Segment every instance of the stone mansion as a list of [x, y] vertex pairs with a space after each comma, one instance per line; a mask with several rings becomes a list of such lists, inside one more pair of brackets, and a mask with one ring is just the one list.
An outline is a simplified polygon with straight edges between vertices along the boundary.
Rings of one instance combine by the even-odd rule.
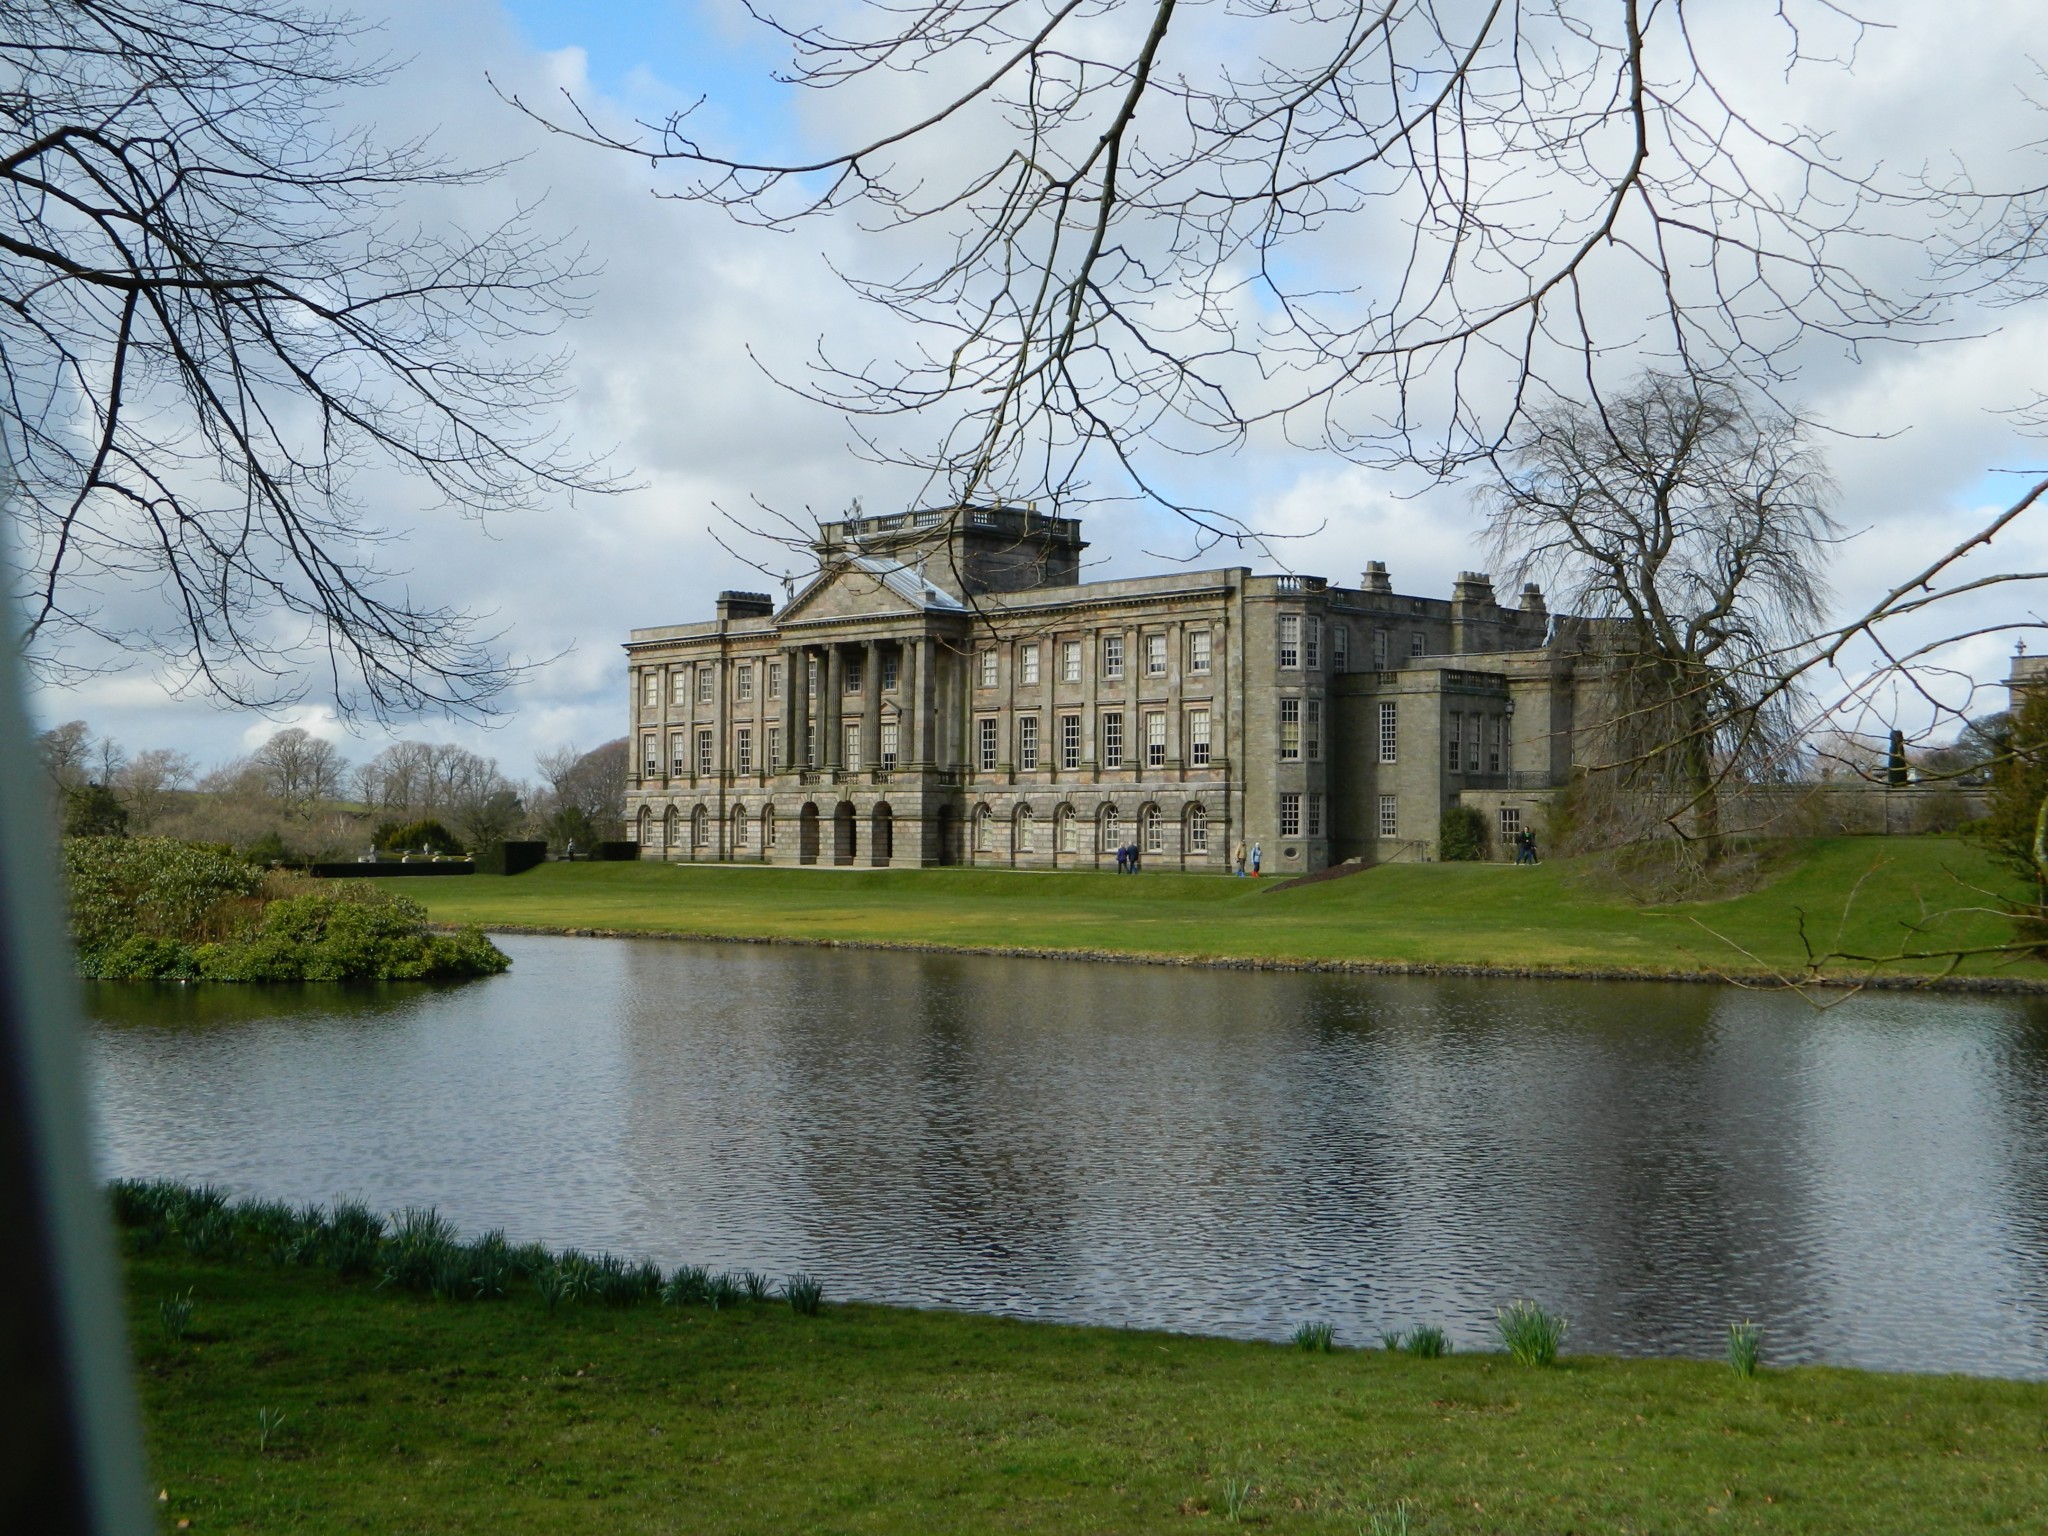
[[1461, 575], [1449, 600], [1398, 595], [1378, 562], [1351, 588], [1312, 575], [1263, 575], [1238, 567], [1083, 583], [1080, 522], [1001, 506], [850, 519], [819, 529], [816, 575], [779, 608], [766, 595], [724, 592], [713, 620], [633, 630], [627, 649], [633, 750], [625, 809], [629, 833], [647, 858], [879, 866], [982, 864], [1046, 869], [1111, 865], [1117, 847], [1135, 843], [1148, 869], [1227, 871], [1237, 846], [1259, 847], [1266, 873], [1306, 873], [1343, 860], [1431, 860], [1447, 805], [1477, 806], [1507, 842], [1569, 773], [1580, 668], [1533, 586], [1504, 608], [1484, 575]]

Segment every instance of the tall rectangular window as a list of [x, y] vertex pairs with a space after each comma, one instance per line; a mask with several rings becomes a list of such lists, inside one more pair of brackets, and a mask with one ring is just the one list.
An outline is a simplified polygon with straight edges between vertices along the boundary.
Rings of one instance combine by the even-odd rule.
[[1427, 638], [1424, 632], [1416, 632], [1411, 635], [1410, 657], [1421, 657], [1426, 654]]
[[899, 688], [901, 660], [899, 652], [892, 650], [884, 653], [881, 659], [881, 686], [884, 692], [894, 692]]
[[1081, 758], [1081, 716], [1070, 714], [1060, 717], [1060, 755], [1059, 766], [1065, 770], [1079, 769]]
[[986, 648], [979, 653], [979, 667], [978, 686], [985, 689], [997, 687], [998, 675], [998, 655], [994, 648]]
[[1398, 836], [1397, 805], [1396, 795], [1383, 794], [1378, 797], [1378, 833], [1381, 838], [1394, 838]]
[[1282, 837], [1297, 837], [1301, 835], [1302, 813], [1302, 794], [1289, 792], [1280, 795], [1279, 822], [1279, 832]]
[[843, 692], [850, 695], [862, 693], [864, 684], [864, 657], [848, 657], [843, 663]]
[[740, 727], [736, 729], [734, 743], [734, 765], [737, 772], [744, 773], [751, 772], [753, 768], [752, 746], [753, 732], [751, 727]]
[[880, 730], [880, 767], [885, 770], [891, 770], [897, 766], [899, 745], [899, 727], [898, 722], [891, 720], [882, 722]]
[[1479, 771], [1481, 762], [1481, 739], [1486, 721], [1485, 716], [1475, 714], [1468, 716], [1467, 743], [1467, 770], [1475, 774]]
[[1342, 673], [1348, 670], [1348, 626], [1341, 623], [1333, 625], [1331, 636], [1332, 671]]
[[1522, 831], [1520, 807], [1499, 807], [1499, 839], [1503, 847], [1512, 847]]
[[805, 769], [815, 769], [817, 765], [816, 743], [817, 731], [816, 722], [807, 722], [803, 728], [804, 740], [803, 765]]
[[642, 706], [647, 709], [653, 709], [659, 706], [659, 674], [651, 670], [642, 674]]
[[1206, 767], [1211, 764], [1211, 715], [1207, 707], [1189, 710], [1187, 720], [1188, 744], [1188, 759], [1191, 766]]
[[1019, 650], [1019, 683], [1024, 686], [1037, 686], [1040, 681], [1040, 652], [1037, 644], [1028, 644]]
[[766, 680], [765, 693], [768, 700], [779, 700], [782, 695], [782, 684], [783, 668], [781, 662], [769, 662], [766, 667]]
[[765, 766], [771, 771], [781, 771], [783, 764], [783, 735], [780, 727], [769, 726], [765, 734]]
[[1304, 705], [1304, 757], [1310, 761], [1320, 761], [1322, 754], [1322, 706], [1320, 700], [1305, 700]]
[[1019, 716], [1017, 723], [1017, 765], [1020, 770], [1035, 770], [1039, 765], [1040, 726], [1039, 717], [1035, 715]]
[[1124, 638], [1120, 633], [1103, 636], [1102, 645], [1102, 676], [1109, 680], [1121, 680], [1124, 672]]
[[1373, 665], [1375, 669], [1383, 671], [1387, 669], [1389, 658], [1389, 634], [1385, 628], [1378, 628], [1374, 630], [1373, 643]]
[[657, 751], [657, 737], [652, 733], [648, 733], [643, 736], [642, 744], [643, 748], [642, 756], [644, 768], [644, 777], [659, 777], [659, 763]]
[[1301, 700], [1297, 698], [1284, 698], [1279, 701], [1279, 721], [1280, 727], [1279, 754], [1281, 761], [1297, 761], [1301, 755]]
[[1082, 644], [1078, 641], [1068, 641], [1061, 644], [1061, 681], [1068, 683], [1079, 683], [1082, 679]]
[[858, 721], [843, 722], [843, 749], [842, 760], [844, 768], [849, 771], [859, 771], [862, 767], [862, 727]]
[[750, 702], [753, 697], [754, 668], [751, 662], [741, 662], [736, 666], [735, 677], [735, 699], [739, 702]]
[[978, 722], [978, 748], [977, 761], [979, 769], [985, 772], [994, 771], [997, 766], [999, 749], [998, 734], [998, 721], [993, 717], [983, 717]]
[[1144, 637], [1145, 669], [1147, 677], [1163, 677], [1167, 675], [1167, 637], [1163, 634], [1149, 634]]
[[1312, 838], [1324, 836], [1324, 795], [1319, 792], [1309, 792], [1307, 799], [1306, 835]]
[[1488, 759], [1488, 772], [1496, 774], [1502, 772], [1506, 730], [1506, 717], [1501, 715], [1491, 717], [1491, 730], [1489, 738]]
[[1145, 738], [1145, 761], [1148, 768], [1163, 768], [1166, 761], [1167, 733], [1166, 728], [1167, 718], [1164, 712], [1151, 711], [1146, 713], [1144, 720]]
[[697, 680], [697, 703], [707, 706], [714, 702], [715, 692], [715, 672], [711, 665], [699, 665], [696, 670]]
[[687, 737], [679, 732], [672, 735], [670, 739], [670, 752], [672, 777], [684, 777], [688, 772], [687, 751]]
[[1446, 765], [1450, 772], [1458, 772], [1462, 767], [1462, 748], [1461, 737], [1462, 715], [1457, 712], [1450, 712], [1447, 718], [1446, 743]]
[[1195, 806], [1188, 811], [1186, 819], [1186, 851], [1191, 854], [1207, 854], [1209, 850], [1208, 821], [1206, 810], [1203, 806]]
[[1300, 648], [1301, 616], [1297, 614], [1283, 614], [1278, 617], [1278, 666], [1283, 669], [1295, 669], [1301, 665]]
[[1123, 765], [1123, 715], [1119, 712], [1105, 712], [1101, 718], [1100, 758], [1102, 767], [1106, 769], [1120, 769]]
[[1378, 707], [1378, 760], [1385, 765], [1397, 762], [1397, 705], [1392, 701], [1382, 701]]
[[675, 706], [686, 706], [688, 702], [688, 681], [690, 674], [688, 669], [678, 669], [670, 674], [670, 691], [671, 703]]
[[714, 733], [708, 729], [702, 729], [697, 732], [697, 774], [702, 775], [711, 775], [714, 767]]
[[1191, 673], [1206, 674], [1212, 669], [1212, 632], [1206, 628], [1190, 631], [1188, 639], [1188, 665]]
[[1303, 621], [1303, 663], [1306, 669], [1315, 670], [1321, 666], [1320, 655], [1321, 621], [1317, 616], [1306, 616]]

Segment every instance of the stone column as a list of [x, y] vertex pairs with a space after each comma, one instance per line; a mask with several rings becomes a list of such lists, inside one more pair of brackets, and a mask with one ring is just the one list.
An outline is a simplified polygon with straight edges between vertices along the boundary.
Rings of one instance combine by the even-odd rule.
[[863, 662], [865, 695], [861, 739], [861, 757], [864, 768], [880, 768], [880, 735], [882, 696], [883, 691], [878, 643], [871, 639], [865, 642]]
[[835, 771], [842, 766], [840, 731], [844, 688], [843, 652], [838, 642], [827, 646], [825, 676], [822, 681], [823, 695], [819, 726], [821, 767]]
[[934, 763], [935, 744], [934, 721], [936, 694], [936, 650], [934, 638], [922, 634], [916, 641], [917, 663], [916, 667], [917, 685], [913, 700], [915, 715], [915, 741], [912, 758], [921, 766], [928, 767]]
[[785, 646], [779, 652], [782, 680], [780, 710], [781, 750], [777, 761], [767, 764], [771, 773], [790, 772], [797, 766], [795, 754], [801, 750], [798, 734], [800, 730], [800, 718], [797, 710], [798, 688], [798, 671], [801, 664], [801, 652], [798, 648]]
[[786, 747], [791, 772], [801, 771], [808, 766], [805, 759], [805, 738], [810, 722], [812, 703], [810, 693], [810, 647], [798, 646], [793, 650], [789, 683], [791, 703], [792, 726]]

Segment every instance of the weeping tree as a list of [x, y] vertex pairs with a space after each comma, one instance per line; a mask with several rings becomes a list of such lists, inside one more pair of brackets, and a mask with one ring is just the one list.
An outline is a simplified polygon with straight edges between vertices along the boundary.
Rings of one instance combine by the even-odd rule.
[[1482, 499], [1496, 556], [1518, 575], [1541, 580], [1583, 624], [1583, 643], [1598, 669], [1603, 763], [1617, 785], [1714, 860], [1722, 853], [1724, 785], [1755, 780], [1784, 761], [1804, 733], [1795, 691], [1783, 685], [1788, 659], [1821, 623], [1826, 593], [1821, 571], [1838, 529], [1828, 510], [1835, 489], [1799, 422], [1760, 405], [1730, 384], [1683, 374], [1650, 373], [1597, 406], [1567, 404], [1533, 413]]
[[350, 491], [355, 471], [377, 465], [409, 477], [425, 503], [479, 516], [522, 506], [536, 494], [606, 485], [592, 464], [565, 449], [547, 418], [560, 396], [560, 357], [537, 344], [579, 300], [579, 258], [517, 219], [477, 231], [415, 225], [406, 209], [490, 174], [441, 162], [418, 143], [389, 144], [335, 124], [344, 101], [383, 82], [391, 70], [362, 53], [362, 29], [347, 17], [281, 0], [0, 0], [0, 453], [19, 561], [15, 611], [30, 662], [48, 680], [151, 655], [181, 684], [235, 704], [274, 705], [322, 672], [339, 706], [383, 716], [426, 708], [488, 713], [516, 673], [470, 613], [409, 595], [379, 554], [394, 532], [368, 518]]

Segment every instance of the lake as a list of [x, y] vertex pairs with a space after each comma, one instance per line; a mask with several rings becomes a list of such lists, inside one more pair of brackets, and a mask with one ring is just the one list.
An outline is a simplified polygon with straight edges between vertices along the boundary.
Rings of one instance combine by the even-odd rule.
[[834, 1297], [1273, 1339], [1321, 1319], [1352, 1345], [1414, 1322], [1444, 1325], [1460, 1347], [1488, 1347], [1494, 1307], [1527, 1296], [1569, 1316], [1568, 1350], [1717, 1356], [1730, 1320], [1761, 1322], [1770, 1360], [2048, 1377], [2048, 998], [1865, 993], [1823, 1012], [1794, 996], [1703, 985], [1378, 978], [755, 946], [506, 936], [510, 974], [453, 988], [92, 986], [88, 1049], [105, 1173], [219, 1183], [242, 1195], [436, 1206], [463, 1230], [720, 1268], [816, 1272]]

